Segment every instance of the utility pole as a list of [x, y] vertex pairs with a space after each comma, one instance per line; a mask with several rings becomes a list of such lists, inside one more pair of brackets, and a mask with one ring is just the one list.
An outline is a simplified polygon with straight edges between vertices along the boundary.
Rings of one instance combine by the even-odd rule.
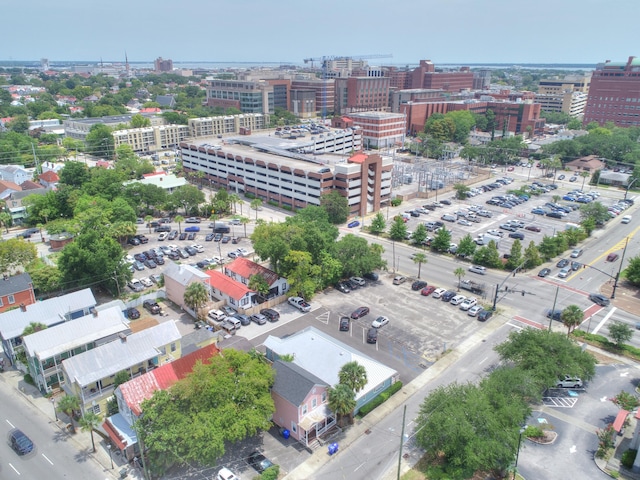
[[623, 263], [628, 245], [629, 237], [626, 237], [625, 247], [624, 247], [622, 255], [618, 272], [615, 277], [614, 282], [611, 298], [611, 299], [615, 299], [615, 296], [616, 290], [618, 286], [618, 282], [622, 269]]
[[404, 440], [405, 424], [407, 405], [406, 407], [406, 403], [404, 406], [403, 413], [402, 427], [401, 431], [400, 442], [399, 456], [398, 461], [397, 480], [400, 480], [401, 466], [403, 446]]
[[549, 323], [548, 332], [551, 332], [551, 328], [556, 306], [558, 294], [559, 292], [559, 285], [557, 285], [554, 301], [551, 313], [549, 319]]

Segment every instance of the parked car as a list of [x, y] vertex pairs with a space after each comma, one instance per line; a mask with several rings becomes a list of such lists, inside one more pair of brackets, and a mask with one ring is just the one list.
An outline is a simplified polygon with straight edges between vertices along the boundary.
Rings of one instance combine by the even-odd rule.
[[467, 315], [472, 317], [476, 317], [481, 310], [482, 312], [483, 308], [482, 307], [478, 305], [473, 305], [475, 306], [470, 307], [467, 312]]
[[477, 317], [478, 321], [482, 321], [483, 322], [489, 319], [490, 319], [493, 314], [493, 310], [486, 310], [482, 309], [477, 315]]
[[405, 282], [407, 277], [399, 275], [394, 277], [393, 282], [394, 285], [399, 285]]
[[417, 280], [413, 282], [411, 286], [411, 289], [415, 291], [421, 290], [427, 286], [427, 282], [419, 280]]
[[158, 314], [162, 311], [158, 303], [152, 300], [145, 300], [143, 303], [143, 307], [151, 313], [154, 314]]
[[541, 231], [540, 227], [532, 225], [528, 225], [523, 229], [534, 232], [539, 232]]
[[217, 480], [240, 480], [238, 476], [237, 476], [231, 471], [225, 467], [223, 467], [218, 473], [216, 479]]
[[357, 284], [359, 286], [365, 286], [366, 284], [365, 280], [363, 278], [353, 276], [355, 277], [350, 277], [350, 281]]
[[255, 313], [250, 316], [251, 320], [259, 325], [263, 325], [266, 324], [267, 320], [265, 316], [259, 313]]
[[198, 226], [189, 226], [184, 229], [185, 232], [198, 232], [200, 231], [200, 227]]
[[255, 451], [250, 454], [248, 458], [248, 462], [258, 473], [262, 473], [266, 470], [275, 465], [258, 451]]
[[524, 234], [520, 232], [511, 232], [509, 235], [510, 238], [521, 240], [524, 240]]
[[443, 294], [444, 294], [448, 291], [446, 289], [442, 288], [437, 288], [431, 293], [432, 298], [441, 298]]
[[425, 286], [421, 291], [421, 295], [426, 296], [427, 296], [433, 293], [436, 289], [434, 286]]
[[604, 295], [603, 295], [599, 293], [591, 293], [589, 296], [589, 300], [590, 300], [598, 305], [605, 307], [610, 305], [610, 299]]
[[374, 328], [379, 328], [388, 324], [389, 322], [389, 318], [385, 316], [379, 316], [372, 322], [371, 326]]
[[363, 307], [358, 307], [353, 313], [352, 311], [351, 318], [354, 319], [358, 319], [365, 316], [369, 314], [370, 310], [368, 307], [362, 306]]
[[172, 230], [169, 234], [167, 238], [169, 239], [167, 240], [174, 240], [178, 235], [178, 231], [176, 230]]
[[367, 333], [367, 343], [374, 344], [378, 343], [377, 342], [378, 335], [378, 331], [376, 328], [370, 327]]
[[456, 292], [453, 290], [447, 290], [440, 296], [441, 300], [448, 303], [452, 298], [456, 296]]
[[368, 272], [370, 273], [366, 273], [362, 276], [366, 279], [372, 281], [378, 281], [379, 277], [377, 273], [373, 272]]
[[341, 316], [339, 320], [339, 331], [349, 331], [350, 329], [350, 318], [345, 316]]
[[234, 317], [240, 321], [242, 326], [246, 326], [250, 325], [251, 321], [250, 317], [244, 314], [243, 314], [238, 313], [234, 314]]
[[456, 222], [456, 216], [447, 214], [441, 216], [441, 220], [449, 222]]
[[477, 299], [474, 297], [469, 297], [462, 301], [459, 308], [464, 311], [466, 311], [473, 307], [477, 305]]
[[336, 289], [343, 293], [349, 293], [351, 290], [348, 285], [344, 282], [338, 282], [336, 285]]
[[459, 305], [466, 300], [466, 297], [463, 295], [455, 295], [454, 297], [450, 299], [449, 303], [450, 303], [453, 305]]
[[140, 313], [138, 309], [134, 308], [128, 308], [126, 312], [126, 317], [133, 320], [141, 318], [140, 317]]
[[275, 322], [279, 320], [280, 316], [278, 312], [270, 308], [260, 309], [260, 313], [266, 317], [268, 321], [273, 322]]
[[566, 375], [557, 381], [556, 387], [561, 388], [582, 388], [583, 384], [582, 380], [578, 377]]

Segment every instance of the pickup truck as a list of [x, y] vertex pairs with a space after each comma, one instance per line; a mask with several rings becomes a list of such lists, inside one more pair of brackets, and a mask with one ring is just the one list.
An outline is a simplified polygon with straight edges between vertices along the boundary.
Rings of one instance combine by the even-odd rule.
[[470, 291], [473, 293], [478, 294], [483, 294], [485, 290], [485, 285], [469, 280], [461, 280], [460, 283], [460, 288], [463, 289]]
[[299, 297], [290, 297], [288, 300], [289, 304], [290, 304], [298, 309], [303, 312], [309, 312], [311, 309], [311, 305], [304, 300], [303, 298]]

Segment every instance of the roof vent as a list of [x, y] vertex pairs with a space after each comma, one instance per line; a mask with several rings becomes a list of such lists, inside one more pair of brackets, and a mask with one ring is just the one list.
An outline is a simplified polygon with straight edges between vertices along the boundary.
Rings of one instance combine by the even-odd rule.
[[26, 305], [23, 303], [21, 303], [20, 306], [20, 308], [22, 312], [26, 312], [27, 310]]
[[122, 342], [126, 342], [127, 340], [127, 336], [123, 333], [122, 332], [118, 334], [119, 337]]

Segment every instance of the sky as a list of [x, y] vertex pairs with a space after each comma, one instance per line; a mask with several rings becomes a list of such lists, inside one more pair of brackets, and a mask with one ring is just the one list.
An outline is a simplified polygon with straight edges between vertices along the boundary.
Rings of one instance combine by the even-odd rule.
[[151, 62], [158, 56], [178, 62], [276, 62], [301, 64], [305, 58], [336, 56], [393, 55], [389, 58], [368, 60], [370, 65], [396, 65], [417, 64], [421, 58], [437, 63], [580, 63], [595, 64], [607, 60], [626, 61], [629, 56], [640, 55], [637, 21], [640, 15], [640, 0], [287, 0], [110, 0], [99, 2], [83, 0], [30, 0], [28, 9], [20, 2], [3, 2], [3, 41], [0, 45], [0, 61], [35, 60], [46, 57], [51, 61], [124, 61], [125, 53], [131, 62]]

